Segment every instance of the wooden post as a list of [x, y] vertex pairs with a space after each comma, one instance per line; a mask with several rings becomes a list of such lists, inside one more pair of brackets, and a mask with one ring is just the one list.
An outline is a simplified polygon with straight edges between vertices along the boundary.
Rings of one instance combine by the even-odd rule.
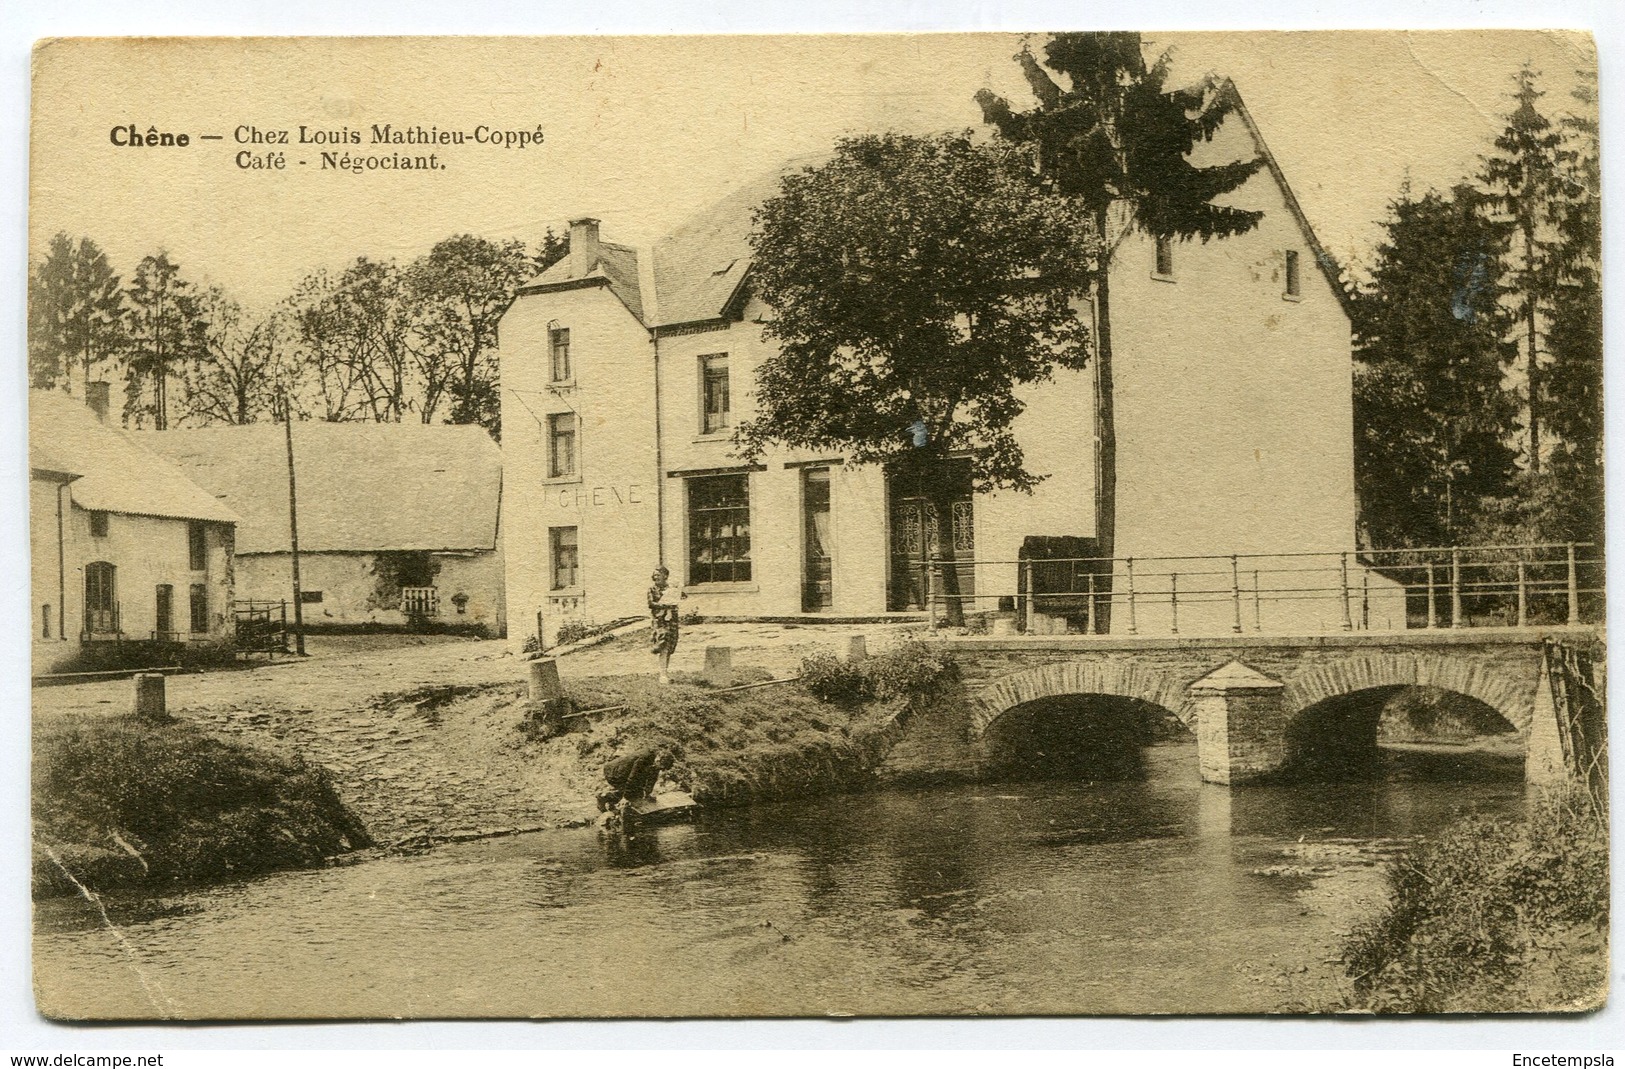
[[1433, 629], [1437, 628], [1436, 599], [1436, 587], [1435, 566], [1430, 560], [1426, 565], [1427, 589], [1427, 629]]
[[1526, 574], [1526, 563], [1520, 551], [1520, 557], [1517, 563], [1517, 626], [1522, 627], [1527, 626], [1527, 597]]
[[1134, 579], [1134, 562], [1132, 557], [1126, 559], [1127, 579], [1127, 591], [1129, 615], [1128, 634], [1137, 634], [1137, 618], [1136, 597]]
[[1231, 557], [1232, 571], [1232, 590], [1234, 615], [1233, 624], [1233, 632], [1239, 635], [1242, 631], [1241, 591], [1239, 584], [1238, 555], [1232, 553]]
[[294, 611], [296, 655], [302, 656], [306, 654], [303, 628], [300, 565], [300, 557], [297, 522], [297, 501], [292, 431], [291, 403], [285, 393], [282, 399], [284, 414], [288, 482], [291, 565]]
[[1576, 548], [1575, 543], [1567, 543], [1567, 595], [1568, 599], [1567, 622], [1570, 626], [1579, 624], [1579, 611]]
[[1343, 552], [1340, 556], [1340, 574], [1342, 625], [1342, 630], [1350, 632], [1353, 628], [1351, 615], [1350, 594], [1348, 576], [1348, 552]]
[[1460, 577], [1460, 549], [1452, 549], [1450, 569], [1451, 628], [1458, 628], [1462, 626], [1462, 595]]

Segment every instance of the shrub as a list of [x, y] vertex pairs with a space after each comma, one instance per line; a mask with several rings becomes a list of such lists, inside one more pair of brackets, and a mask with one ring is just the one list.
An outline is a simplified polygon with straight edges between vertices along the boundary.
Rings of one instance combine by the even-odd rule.
[[1562, 791], [1538, 800], [1523, 823], [1470, 818], [1455, 824], [1435, 840], [1417, 846], [1390, 865], [1391, 901], [1382, 914], [1353, 931], [1343, 953], [1348, 973], [1355, 980], [1353, 1005], [1382, 1012], [1545, 1010], [1600, 1003], [1607, 958], [1601, 951], [1608, 920], [1607, 829], [1603, 809], [1581, 791]]
[[803, 658], [800, 669], [802, 686], [820, 701], [838, 705], [855, 705], [875, 698], [875, 685], [864, 664], [852, 664], [826, 651], [816, 651]]
[[597, 625], [587, 620], [569, 620], [560, 626], [556, 639], [556, 645], [562, 646], [574, 644], [593, 636], [596, 632]]
[[916, 638], [909, 638], [866, 662], [865, 668], [873, 684], [875, 696], [883, 700], [898, 699], [928, 699], [936, 696], [940, 688], [958, 680], [958, 666], [938, 645]]

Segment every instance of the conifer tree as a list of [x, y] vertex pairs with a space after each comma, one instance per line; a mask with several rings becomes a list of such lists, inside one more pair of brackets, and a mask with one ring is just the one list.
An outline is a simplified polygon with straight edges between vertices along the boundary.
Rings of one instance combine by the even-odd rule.
[[86, 236], [76, 242], [60, 231], [51, 240], [47, 251], [30, 274], [28, 347], [29, 377], [31, 387], [68, 389], [75, 367], [79, 368], [82, 383], [89, 381], [95, 367], [118, 355], [124, 341], [120, 281], [102, 250]]
[[162, 430], [169, 426], [168, 384], [171, 377], [196, 360], [205, 345], [206, 326], [198, 293], [194, 286], [180, 275], [180, 268], [164, 250], [142, 259], [125, 291], [127, 346], [125, 363], [126, 383], [125, 421], [139, 427], [150, 423], [153, 429]]

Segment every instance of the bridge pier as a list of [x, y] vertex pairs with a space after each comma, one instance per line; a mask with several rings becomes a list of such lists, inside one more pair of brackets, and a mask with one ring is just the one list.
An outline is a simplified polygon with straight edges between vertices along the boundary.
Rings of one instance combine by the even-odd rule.
[[1229, 785], [1240, 784], [1264, 778], [1280, 769], [1287, 760], [1287, 730], [1289, 715], [1284, 699], [1285, 684], [1234, 660], [1189, 685], [1190, 707], [1194, 713], [1201, 778], [1207, 782]]

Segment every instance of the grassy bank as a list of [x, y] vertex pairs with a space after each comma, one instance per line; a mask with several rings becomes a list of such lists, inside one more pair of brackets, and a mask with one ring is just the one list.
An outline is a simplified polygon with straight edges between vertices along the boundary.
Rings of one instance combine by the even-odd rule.
[[236, 877], [314, 864], [331, 855], [370, 844], [366, 831], [341, 803], [320, 768], [214, 736], [181, 721], [153, 725], [125, 717], [69, 717], [36, 728], [32, 774], [34, 834], [33, 885], [36, 896], [78, 892], [76, 882], [94, 890], [130, 885]]
[[1391, 902], [1380, 916], [1353, 932], [1343, 952], [1348, 973], [1354, 980], [1354, 994], [1342, 1008], [1401, 1013], [1585, 1010], [1602, 1006], [1607, 989], [1608, 837], [1604, 808], [1580, 790], [1552, 793], [1533, 801], [1525, 821], [1464, 820], [1391, 864]]
[[[648, 674], [574, 679], [567, 685], [571, 702], [582, 711], [617, 706], [605, 715], [578, 722], [578, 730], [540, 743], [546, 760], [575, 762], [583, 770], [597, 770], [615, 757], [646, 746], [667, 748], [676, 759], [666, 778], [710, 805], [735, 805], [848, 790], [864, 786], [889, 746], [899, 718], [913, 702], [930, 701], [955, 684], [953, 665], [925, 643], [909, 642], [854, 666], [823, 653], [805, 659], [799, 681], [739, 690], [714, 687], [696, 676], [676, 676], [664, 687]], [[737, 684], [767, 679], [760, 672], [738, 675]]]

